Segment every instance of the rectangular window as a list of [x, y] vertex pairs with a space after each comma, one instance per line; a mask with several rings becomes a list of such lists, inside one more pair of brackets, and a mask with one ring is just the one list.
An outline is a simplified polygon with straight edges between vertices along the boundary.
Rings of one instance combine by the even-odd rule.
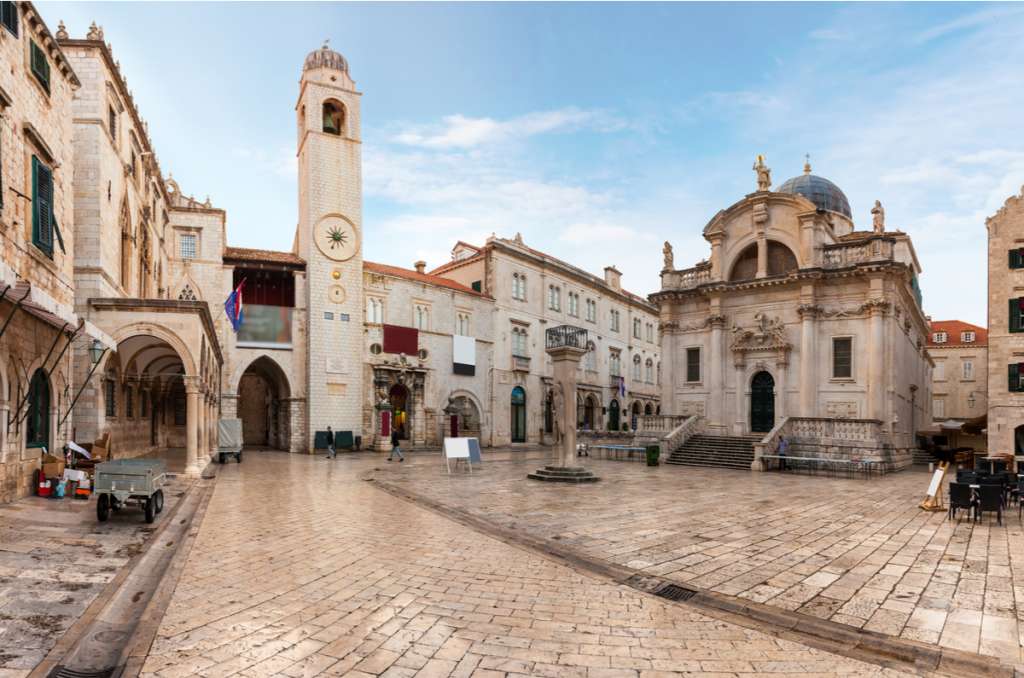
[[653, 324], [649, 323], [646, 326], [647, 341], [653, 343], [654, 341], [654, 337]]
[[973, 343], [976, 339], [976, 333], [972, 331], [965, 331], [961, 333], [961, 343]]
[[933, 419], [941, 419], [945, 418], [944, 404], [945, 406], [944, 400], [936, 397], [933, 401]]
[[1024, 268], [1024, 248], [1016, 248], [1018, 249], [1009, 250], [1009, 269], [1017, 269]]
[[1024, 363], [1014, 363], [1008, 365], [1008, 390], [1011, 392], [1020, 392], [1024, 391], [1024, 384], [1022, 384], [1022, 378], [1024, 378]]
[[634, 319], [633, 324], [633, 334], [634, 338], [639, 339], [641, 338], [641, 319]]
[[51, 258], [53, 253], [53, 238], [55, 221], [53, 211], [53, 186], [52, 171], [35, 156], [32, 157], [33, 216], [33, 244]]
[[939, 344], [946, 343], [948, 337], [946, 332], [937, 332], [933, 334], [933, 343]]
[[1024, 297], [1009, 300], [1009, 331], [1015, 333], [1024, 331]]
[[105, 416], [109, 418], [116, 417], [116, 401], [115, 397], [116, 389], [115, 381], [112, 379], [107, 379], [104, 383]]
[[835, 337], [833, 340], [833, 361], [832, 378], [837, 379], [852, 379], [852, 337]]
[[687, 382], [697, 382], [701, 381], [701, 351], [699, 347], [694, 347], [686, 349], [686, 378]]
[[19, 34], [18, 7], [17, 3], [12, 0], [3, 0], [0, 4], [0, 23], [10, 32], [17, 38]]
[[974, 380], [973, 367], [973, 362], [968, 360], [962, 361], [962, 379], [966, 381], [967, 380]]
[[[108, 106], [108, 126], [110, 135], [116, 145], [117, 135], [117, 114], [113, 106]], [[154, 214], [155, 216], [155, 209]]]
[[615, 377], [621, 376], [621, 363], [620, 354], [614, 351], [610, 353], [609, 360], [609, 372], [610, 376]]
[[615, 332], [620, 332], [620, 320], [619, 311], [613, 309], [610, 313], [611, 326], [611, 330]]
[[197, 238], [195, 234], [181, 234], [179, 241], [179, 248], [180, 258], [184, 260], [188, 260], [196, 258], [196, 254], [197, 250], [196, 243]]
[[50, 66], [45, 52], [33, 41], [30, 44], [30, 70], [49, 95], [50, 90]]
[[937, 361], [933, 373], [933, 380], [940, 381], [945, 380], [945, 361]]

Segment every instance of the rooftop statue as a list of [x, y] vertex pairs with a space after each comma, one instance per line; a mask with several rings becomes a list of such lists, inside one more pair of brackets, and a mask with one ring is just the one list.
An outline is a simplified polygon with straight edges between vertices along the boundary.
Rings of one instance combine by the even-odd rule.
[[765, 165], [764, 156], [759, 154], [753, 168], [757, 175], [757, 191], [769, 191], [771, 184], [770, 168]]
[[885, 221], [885, 211], [879, 200], [876, 200], [874, 206], [871, 210], [871, 214], [873, 215], [873, 230], [877, 233], [883, 233], [885, 230], [884, 219]]

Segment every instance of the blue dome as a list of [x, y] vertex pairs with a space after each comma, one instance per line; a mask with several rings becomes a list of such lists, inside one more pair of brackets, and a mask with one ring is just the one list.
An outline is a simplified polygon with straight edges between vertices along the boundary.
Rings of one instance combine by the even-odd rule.
[[848, 200], [842, 190], [828, 179], [815, 175], [807, 173], [787, 180], [779, 187], [778, 192], [802, 195], [816, 205], [818, 209], [836, 212], [852, 219], [852, 214]]

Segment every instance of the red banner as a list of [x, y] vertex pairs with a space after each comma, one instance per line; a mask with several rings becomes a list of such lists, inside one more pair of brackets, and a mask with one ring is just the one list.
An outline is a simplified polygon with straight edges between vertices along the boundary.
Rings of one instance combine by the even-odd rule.
[[418, 330], [414, 328], [409, 328], [384, 324], [383, 327], [383, 351], [386, 353], [398, 354], [403, 353], [409, 356], [416, 356], [418, 352]]

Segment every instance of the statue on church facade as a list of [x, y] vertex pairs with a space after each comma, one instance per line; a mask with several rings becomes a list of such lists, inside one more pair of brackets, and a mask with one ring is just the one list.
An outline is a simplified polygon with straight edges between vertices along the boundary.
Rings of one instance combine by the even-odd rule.
[[764, 163], [764, 156], [759, 154], [753, 168], [757, 175], [757, 191], [769, 191], [771, 184], [770, 168]]
[[666, 240], [663, 247], [663, 253], [664, 261], [663, 270], [674, 270], [674, 258], [672, 245]]
[[879, 200], [876, 200], [874, 206], [871, 210], [871, 213], [873, 217], [873, 230], [877, 233], [883, 233], [885, 230], [884, 222], [885, 218], [885, 212], [883, 207]]

